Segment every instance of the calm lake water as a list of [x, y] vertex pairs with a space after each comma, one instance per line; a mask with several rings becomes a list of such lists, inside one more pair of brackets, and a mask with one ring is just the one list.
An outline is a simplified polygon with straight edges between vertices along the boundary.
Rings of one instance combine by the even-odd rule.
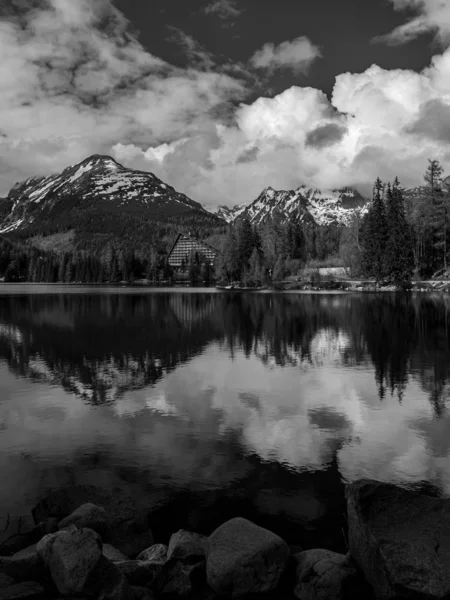
[[161, 539], [180, 527], [206, 532], [235, 513], [246, 516], [296, 542], [301, 532], [303, 545], [343, 548], [344, 483], [364, 476], [416, 487], [427, 486], [450, 497], [450, 400], [449, 298], [440, 295], [267, 293], [238, 295], [206, 290], [147, 290], [1, 285], [0, 300], [0, 514], [25, 515], [48, 488], [80, 482], [127, 489], [143, 505], [156, 507], [155, 530]]

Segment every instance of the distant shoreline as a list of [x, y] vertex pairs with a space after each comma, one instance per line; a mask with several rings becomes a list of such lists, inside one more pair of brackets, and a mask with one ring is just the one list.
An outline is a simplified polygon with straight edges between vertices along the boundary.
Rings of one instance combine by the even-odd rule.
[[315, 285], [298, 282], [281, 282], [263, 289], [250, 289], [242, 290], [238, 288], [233, 290], [217, 289], [216, 285], [192, 285], [167, 283], [155, 284], [140, 281], [132, 283], [115, 283], [53, 282], [8, 282], [0, 281], [0, 290], [4, 287], [34, 288], [43, 287], [68, 288], [67, 289], [80, 287], [98, 289], [102, 288], [119, 289], [138, 289], [191, 290], [208, 290], [226, 293], [294, 293], [298, 292], [311, 293], [394, 293], [402, 292], [406, 293], [431, 292], [450, 293], [450, 280], [440, 280], [413, 281], [410, 287], [401, 287], [392, 285], [382, 286], [375, 286], [372, 281], [356, 280], [330, 281], [321, 282]]

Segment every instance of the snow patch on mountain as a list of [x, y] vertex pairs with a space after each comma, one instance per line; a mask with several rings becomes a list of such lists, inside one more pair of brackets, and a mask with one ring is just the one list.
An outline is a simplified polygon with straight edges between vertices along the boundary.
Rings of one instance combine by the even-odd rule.
[[295, 190], [275, 190], [271, 187], [266, 188], [257, 199], [250, 203], [238, 205], [232, 208], [224, 206], [219, 207], [216, 214], [230, 223], [236, 221], [245, 216], [254, 224], [261, 224], [275, 216], [283, 222], [288, 221], [300, 223], [308, 222], [320, 225], [348, 225], [351, 221], [355, 214], [364, 215], [368, 209], [368, 202], [355, 190], [348, 188], [340, 190], [320, 190], [302, 185]]
[[5, 233], [25, 228], [41, 220], [52, 219], [56, 208], [59, 212], [77, 207], [77, 211], [101, 205], [107, 211], [117, 208], [130, 211], [143, 210], [162, 216], [167, 215], [183, 214], [190, 209], [207, 212], [201, 205], [161, 181], [152, 173], [127, 169], [108, 156], [94, 155], [80, 163], [67, 168], [61, 174], [54, 174], [47, 177], [33, 177], [15, 185], [9, 193], [7, 201], [11, 201], [11, 211], [0, 223], [0, 233]]

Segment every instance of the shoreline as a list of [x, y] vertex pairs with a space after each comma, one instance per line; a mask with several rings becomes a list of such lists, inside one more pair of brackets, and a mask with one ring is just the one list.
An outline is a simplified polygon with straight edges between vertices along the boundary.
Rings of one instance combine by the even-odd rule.
[[31, 511], [34, 527], [10, 542], [8, 547], [0, 544], [0, 599], [46, 600], [72, 596], [101, 600], [145, 600], [184, 598], [199, 600], [250, 598], [269, 593], [276, 595], [266, 597], [303, 600], [355, 600], [360, 598], [392, 600], [401, 588], [409, 598], [447, 598], [450, 593], [450, 575], [441, 570], [450, 558], [450, 500], [371, 479], [362, 479], [345, 485], [345, 551], [338, 552], [307, 542], [301, 530], [292, 545], [271, 530], [238, 514], [219, 519], [213, 527], [171, 528], [163, 538], [153, 528], [158, 519], [151, 502], [145, 509], [139, 508], [136, 499], [117, 488], [111, 489], [88, 485], [76, 485], [51, 490]]

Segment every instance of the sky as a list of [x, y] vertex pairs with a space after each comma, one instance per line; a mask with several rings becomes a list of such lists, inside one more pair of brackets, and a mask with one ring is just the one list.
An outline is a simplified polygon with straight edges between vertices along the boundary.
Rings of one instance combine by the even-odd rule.
[[209, 208], [253, 201], [265, 187], [292, 189], [304, 184], [325, 189], [351, 186], [368, 195], [377, 176], [388, 182], [397, 175], [404, 186], [420, 185], [429, 158], [438, 158], [448, 174], [450, 163], [450, 0], [233, 0], [1, 0], [0, 17], [0, 196], [5, 196], [15, 183], [31, 176], [53, 174], [95, 153], [108, 154], [125, 166], [148, 171]]

